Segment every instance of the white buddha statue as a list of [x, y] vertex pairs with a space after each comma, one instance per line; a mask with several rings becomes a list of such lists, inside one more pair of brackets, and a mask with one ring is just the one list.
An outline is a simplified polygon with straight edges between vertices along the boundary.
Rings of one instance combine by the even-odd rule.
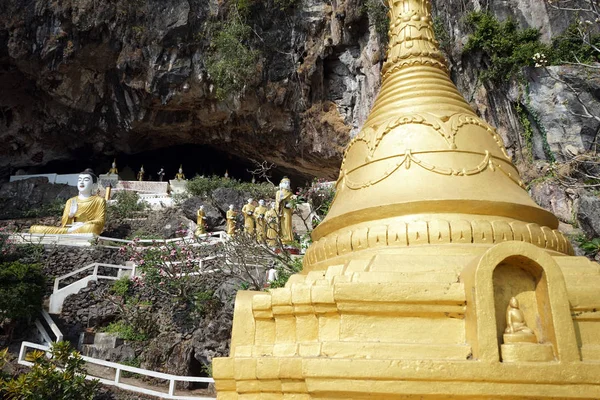
[[69, 199], [66, 203], [61, 222], [61, 227], [35, 225], [30, 228], [30, 233], [53, 234], [82, 233], [93, 233], [99, 236], [104, 227], [106, 211], [106, 202], [104, 198], [92, 194], [98, 179], [91, 169], [87, 169], [79, 174], [77, 187], [79, 191], [78, 196]]

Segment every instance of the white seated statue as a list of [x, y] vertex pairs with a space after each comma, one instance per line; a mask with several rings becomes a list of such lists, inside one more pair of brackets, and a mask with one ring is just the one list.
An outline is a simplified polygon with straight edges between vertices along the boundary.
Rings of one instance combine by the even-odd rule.
[[51, 234], [84, 233], [92, 233], [98, 235], [103, 231], [106, 213], [106, 202], [104, 198], [92, 194], [98, 179], [91, 169], [87, 169], [79, 174], [77, 187], [79, 191], [78, 196], [69, 199], [66, 203], [63, 214], [60, 227], [36, 225], [31, 226], [30, 233]]

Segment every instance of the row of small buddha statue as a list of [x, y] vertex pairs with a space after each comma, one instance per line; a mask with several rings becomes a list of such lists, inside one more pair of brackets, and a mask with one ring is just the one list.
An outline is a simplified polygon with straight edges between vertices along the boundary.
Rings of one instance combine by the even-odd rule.
[[[244, 232], [256, 238], [259, 243], [266, 243], [270, 246], [276, 246], [279, 240], [282, 244], [287, 245], [291, 244], [294, 240], [292, 226], [293, 202], [293, 194], [291, 190], [290, 180], [284, 177], [281, 182], [275, 196], [275, 202], [272, 202], [268, 209], [264, 200], [258, 200], [258, 206], [256, 206], [253, 199], [248, 199], [247, 203], [242, 207], [241, 212], [244, 218]], [[232, 236], [236, 234], [237, 230], [236, 222], [238, 213], [234, 208], [234, 205], [230, 205], [226, 215], [227, 233]], [[206, 233], [206, 216], [203, 205], [197, 212], [197, 225], [196, 236]]]
[[[186, 177], [183, 171], [182, 165], [180, 165], [178, 171], [175, 175], [173, 180], [178, 181], [185, 181]], [[112, 163], [110, 168], [106, 175], [118, 175], [118, 169], [116, 165], [116, 158]], [[145, 181], [146, 174], [143, 164], [137, 174], [137, 181]], [[166, 174], [162, 166], [157, 173], [159, 183], [163, 181]], [[230, 177], [228, 172], [226, 169], [224, 176], [226, 178]], [[254, 183], [255, 179], [253, 178], [252, 182]]]

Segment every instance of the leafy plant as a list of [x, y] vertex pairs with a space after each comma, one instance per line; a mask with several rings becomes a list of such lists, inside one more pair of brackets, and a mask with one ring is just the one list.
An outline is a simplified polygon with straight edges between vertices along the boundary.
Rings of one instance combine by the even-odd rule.
[[118, 296], [125, 297], [129, 294], [133, 285], [132, 281], [126, 275], [118, 280], [114, 281], [110, 289], [110, 292]]
[[65, 202], [62, 200], [56, 200], [50, 203], [43, 204], [38, 207], [29, 209], [23, 212], [23, 216], [26, 218], [53, 217], [58, 217], [62, 216], [63, 211]]
[[580, 235], [574, 239], [579, 243], [579, 247], [589, 256], [594, 257], [600, 253], [600, 238], [589, 239], [584, 235]]
[[231, 188], [248, 193], [251, 197], [259, 199], [262, 198], [271, 198], [274, 196], [275, 188], [271, 183], [258, 183], [242, 182], [233, 178], [226, 178], [213, 175], [209, 177], [197, 176], [187, 181], [187, 189], [190, 194], [194, 196], [210, 196], [215, 189], [222, 188]]
[[21, 321], [27, 321], [37, 316], [42, 308], [42, 303], [45, 287], [45, 279], [40, 264], [29, 264], [18, 261], [8, 261], [6, 262], [0, 262], [0, 321], [9, 320], [14, 323]]
[[252, 31], [250, 27], [243, 22], [239, 12], [232, 11], [228, 19], [219, 23], [215, 27], [216, 35], [211, 39], [210, 51], [206, 61], [206, 68], [211, 80], [214, 84], [216, 99], [223, 100], [230, 94], [242, 92], [247, 83], [258, 74], [257, 66], [259, 58], [259, 52], [251, 48], [249, 43]]
[[144, 341], [148, 340], [148, 335], [145, 333], [140, 331], [138, 327], [131, 324], [123, 320], [119, 320], [111, 323], [106, 327], [101, 330], [104, 332], [117, 334], [121, 338], [125, 340], [136, 341]]
[[363, 10], [368, 16], [370, 24], [374, 26], [383, 47], [387, 46], [389, 26], [388, 8], [383, 0], [366, 0], [363, 6]]
[[550, 51], [549, 47], [540, 42], [540, 34], [539, 30], [531, 28], [520, 30], [515, 21], [509, 19], [503, 22], [499, 21], [495, 16], [488, 12], [480, 12], [476, 11], [467, 15], [465, 22], [467, 26], [473, 33], [469, 35], [467, 43], [464, 48], [464, 54], [481, 53], [483, 58], [484, 69], [481, 73], [480, 78], [485, 81], [491, 81], [498, 84], [511, 79], [519, 75], [522, 67], [536, 65], [534, 54], [546, 54]]
[[116, 203], [109, 206], [108, 211], [109, 215], [107, 219], [120, 219], [133, 217], [136, 212], [144, 211], [147, 208], [145, 203], [139, 201], [139, 196], [136, 192], [130, 191], [120, 191], [115, 194], [114, 199]]
[[8, 399], [23, 400], [46, 400], [50, 399], [73, 400], [93, 400], [100, 383], [96, 380], [85, 380], [86, 371], [80, 354], [72, 349], [69, 342], [54, 343], [50, 351], [50, 358], [47, 357], [45, 352], [35, 351], [29, 354], [29, 358], [34, 364], [29, 372], [21, 374], [16, 378], [3, 383], [3, 389]]
[[287, 282], [292, 275], [301, 272], [303, 267], [302, 262], [302, 257], [296, 257], [291, 264], [287, 265], [280, 264], [276, 267], [277, 273], [277, 279], [271, 282], [270, 281], [269, 289], [280, 288], [284, 287]]

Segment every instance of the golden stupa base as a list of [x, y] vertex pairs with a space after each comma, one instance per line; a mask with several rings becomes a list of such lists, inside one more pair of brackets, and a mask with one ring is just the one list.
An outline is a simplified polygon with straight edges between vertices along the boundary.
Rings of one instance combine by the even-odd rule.
[[[381, 248], [376, 253], [358, 252], [348, 261], [292, 277], [285, 288], [264, 292], [240, 292], [236, 300], [230, 357], [213, 360], [218, 399], [447, 399], [600, 399], [600, 334], [600, 296], [596, 295], [600, 282], [600, 266], [582, 257], [565, 256], [524, 242], [509, 241], [491, 246], [478, 245], [418, 246], [402, 249]], [[522, 312], [539, 343], [504, 343], [505, 309], [511, 297], [517, 298]]]

